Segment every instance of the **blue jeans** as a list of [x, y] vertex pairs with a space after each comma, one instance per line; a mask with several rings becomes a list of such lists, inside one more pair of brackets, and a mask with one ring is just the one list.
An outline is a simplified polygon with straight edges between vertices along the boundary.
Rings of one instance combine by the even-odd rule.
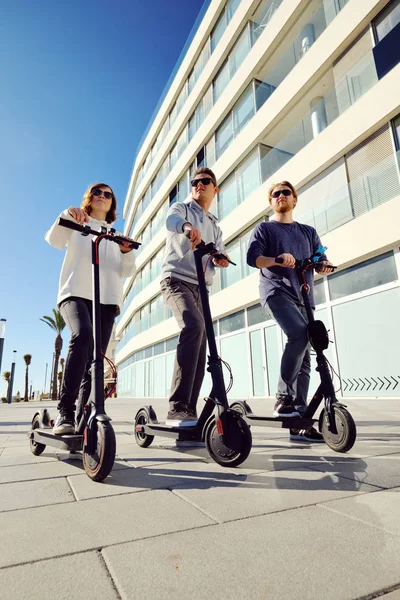
[[304, 306], [298, 304], [288, 296], [284, 294], [276, 294], [268, 299], [267, 306], [271, 315], [287, 336], [287, 342], [281, 359], [280, 374], [278, 382], [277, 399], [288, 399], [295, 404], [300, 414], [303, 414], [306, 408], [310, 379], [311, 364], [310, 359], [310, 347], [307, 327], [308, 323], [307, 314]]
[[[75, 412], [75, 403], [77, 399], [76, 423], [79, 423], [83, 412], [83, 408], [88, 401], [91, 389], [91, 365], [93, 358], [92, 301], [77, 297], [69, 297], [60, 304], [60, 311], [71, 334], [60, 395], [58, 410], [64, 409], [71, 413]], [[101, 331], [102, 349], [105, 354], [111, 336], [113, 325], [118, 308], [114, 305], [106, 305], [100, 304], [101, 322]]]

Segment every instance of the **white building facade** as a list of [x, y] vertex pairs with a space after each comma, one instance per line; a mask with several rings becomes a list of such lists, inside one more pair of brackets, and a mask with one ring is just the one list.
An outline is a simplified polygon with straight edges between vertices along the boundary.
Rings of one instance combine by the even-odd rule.
[[[124, 308], [117, 324], [118, 395], [141, 398], [168, 397], [179, 328], [162, 301], [159, 284], [165, 237], [165, 217], [170, 204], [185, 200], [190, 192], [190, 178], [197, 166], [209, 166], [216, 174], [221, 189], [212, 211], [218, 217], [228, 252], [237, 266], [220, 271], [209, 296], [220, 355], [231, 366], [235, 380], [229, 398], [274, 397], [284, 339], [279, 327], [264, 313], [258, 302], [258, 272], [246, 265], [246, 250], [253, 226], [270, 216], [267, 191], [272, 183], [288, 179], [300, 192], [294, 219], [315, 226], [332, 262], [339, 267], [335, 274], [316, 279], [316, 316], [326, 323], [333, 341], [327, 354], [334, 371], [339, 397], [400, 397], [400, 281], [400, 0], [208, 0], [167, 92], [137, 154], [124, 209], [125, 234], [143, 243], [137, 255], [137, 277], [126, 280]], [[313, 371], [310, 392], [317, 384], [317, 374]], [[202, 391], [207, 394], [210, 384], [208, 373]]]

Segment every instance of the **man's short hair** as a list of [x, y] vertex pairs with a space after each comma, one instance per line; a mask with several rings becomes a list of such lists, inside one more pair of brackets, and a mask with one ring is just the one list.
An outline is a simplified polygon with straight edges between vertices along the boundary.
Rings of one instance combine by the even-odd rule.
[[215, 175], [213, 171], [209, 168], [204, 166], [205, 167], [198, 167], [195, 171], [192, 178], [193, 180], [197, 175], [201, 174], [205, 174], [209, 176], [212, 180], [215, 186], [217, 186], [217, 180]]
[[295, 199], [297, 200], [298, 196], [298, 193], [294, 185], [289, 182], [289, 181], [285, 180], [280, 182], [275, 183], [269, 188], [268, 195], [269, 202], [271, 202], [271, 197], [272, 193], [276, 187], [281, 186], [285, 186], [290, 188]]

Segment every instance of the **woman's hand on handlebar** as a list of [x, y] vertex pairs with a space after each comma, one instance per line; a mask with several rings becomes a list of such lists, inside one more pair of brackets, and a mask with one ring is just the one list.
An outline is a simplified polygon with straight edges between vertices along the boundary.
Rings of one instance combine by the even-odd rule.
[[196, 247], [201, 241], [201, 232], [197, 229], [193, 227], [190, 223], [186, 223], [183, 228], [184, 232], [184, 233], [189, 232], [189, 238], [191, 245], [193, 251]]
[[128, 238], [127, 238], [124, 236], [118, 236], [126, 241], [121, 242], [123, 243], [119, 245], [120, 251], [123, 253], [127, 253], [131, 251], [132, 250], [132, 246], [130, 245], [132, 242], [133, 241]]
[[89, 218], [87, 214], [83, 209], [74, 207], [72, 207], [72, 206], [68, 208], [68, 212], [71, 217], [81, 225], [85, 224], [84, 223], [89, 221]]
[[278, 263], [278, 266], [290, 268], [295, 268], [295, 258], [289, 253], [284, 253], [276, 257], [282, 259], [283, 262]]
[[323, 274], [332, 272], [333, 270], [331, 267], [333, 266], [331, 262], [329, 261], [321, 261], [319, 262], [318, 263], [318, 268], [314, 269], [318, 272], [317, 273]]

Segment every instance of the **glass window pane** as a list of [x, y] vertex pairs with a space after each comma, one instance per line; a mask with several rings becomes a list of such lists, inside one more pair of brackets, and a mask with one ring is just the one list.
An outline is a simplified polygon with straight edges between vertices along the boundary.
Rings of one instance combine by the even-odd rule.
[[216, 102], [225, 89], [228, 84], [230, 80], [229, 64], [227, 60], [216, 77], [213, 83], [213, 87], [214, 103]]
[[255, 305], [247, 308], [247, 312], [248, 326], [250, 327], [257, 324], [264, 322], [272, 318], [268, 312], [259, 304]]
[[175, 353], [171, 352], [171, 353], [167, 354], [165, 358], [166, 358], [166, 368], [165, 383], [166, 387], [165, 392], [165, 397], [168, 397], [171, 385], [173, 370], [174, 363], [175, 357]]
[[221, 319], [220, 320], [220, 335], [222, 335], [241, 329], [245, 327], [245, 316], [244, 309]]
[[246, 25], [245, 29], [237, 41], [231, 52], [229, 56], [230, 72], [232, 78], [246, 57], [249, 52], [251, 48], [250, 43], [249, 27], [250, 26]]
[[262, 330], [251, 331], [250, 334], [251, 362], [253, 393], [254, 396], [265, 396], [266, 394], [264, 378], [264, 369], [262, 349]]
[[394, 124], [394, 128], [396, 143], [396, 147], [398, 151], [400, 148], [400, 116], [398, 116], [395, 120], [393, 124]]
[[164, 342], [161, 342], [154, 345], [154, 356], [156, 356], [164, 353], [165, 350], [165, 346]]
[[211, 53], [214, 51], [222, 36], [226, 28], [227, 24], [227, 16], [226, 12], [224, 8], [222, 13], [215, 26], [212, 32], [210, 37], [211, 43]]
[[398, 318], [400, 302], [400, 287], [360, 298], [334, 306], [332, 310], [342, 386], [344, 396], [359, 396], [398, 397], [399, 376], [398, 343], [400, 335], [400, 319]]
[[233, 130], [232, 115], [230, 112], [228, 115], [216, 131], [215, 135], [215, 139], [216, 155], [217, 159], [222, 155], [232, 142], [233, 138]]
[[154, 397], [159, 398], [165, 397], [165, 356], [159, 356], [154, 359]]
[[320, 304], [325, 303], [326, 299], [325, 294], [324, 279], [320, 279], [314, 282], [314, 298], [315, 304], [316, 306]]
[[220, 188], [218, 195], [218, 213], [221, 220], [225, 217], [237, 207], [238, 201], [237, 185], [236, 182], [235, 173], [228, 178], [228, 179], [224, 181]]
[[255, 225], [245, 233], [241, 235], [240, 239], [241, 247], [241, 270], [243, 278], [252, 274], [256, 271], [247, 264], [247, 252], [249, 243], [253, 229]]
[[340, 273], [334, 274], [328, 278], [331, 299], [334, 300], [381, 285], [397, 280], [397, 272], [393, 252], [389, 252], [385, 254], [353, 266]]
[[[229, 394], [230, 397], [241, 398], [246, 398], [250, 394], [248, 357], [246, 333], [245, 332], [234, 335], [221, 339], [221, 356], [230, 366], [234, 375], [233, 387]], [[225, 382], [228, 383], [227, 377]], [[225, 370], [224, 377], [226, 372]]]
[[378, 42], [382, 40], [400, 21], [400, 0], [396, 0], [396, 1], [387, 6], [385, 10], [378, 16], [374, 23], [376, 31], [377, 37]]
[[253, 88], [252, 83], [245, 92], [233, 109], [234, 135], [237, 136], [250, 119], [254, 116], [255, 111], [254, 102]]
[[271, 396], [275, 395], [280, 371], [280, 357], [278, 341], [278, 329], [276, 325], [270, 327], [264, 328], [265, 336], [265, 346], [267, 361], [269, 395]]
[[240, 240], [238, 239], [233, 243], [229, 244], [227, 247], [227, 251], [232, 261], [236, 263], [236, 266], [230, 264], [228, 268], [221, 269], [221, 286], [223, 290], [225, 288], [241, 279], [240, 258]]
[[227, 6], [227, 18], [228, 22], [230, 21], [234, 14], [240, 4], [240, 0], [230, 0]]
[[239, 203], [246, 199], [252, 192], [260, 186], [260, 173], [258, 152], [257, 148], [238, 168], [236, 172], [238, 187]]
[[178, 342], [179, 336], [174, 336], [176, 337], [171, 338], [166, 341], [166, 351], [168, 352], [174, 350], [176, 350]]

